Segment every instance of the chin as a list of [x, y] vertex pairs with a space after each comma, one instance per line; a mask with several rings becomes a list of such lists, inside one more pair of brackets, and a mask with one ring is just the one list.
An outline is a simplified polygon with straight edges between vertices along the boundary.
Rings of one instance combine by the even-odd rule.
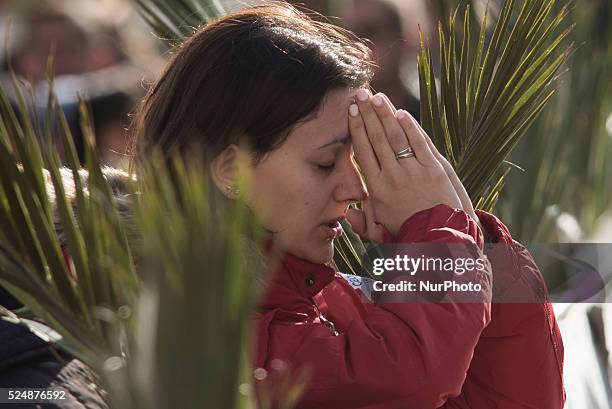
[[[315, 264], [324, 264], [333, 260], [334, 252], [334, 240], [323, 240], [320, 238], [311, 236], [307, 239], [299, 239], [286, 237], [282, 237], [283, 241], [278, 235], [275, 243], [278, 248], [283, 251], [291, 254], [297, 257]], [[293, 237], [301, 237], [297, 235]]]
[[320, 264], [324, 264], [329, 262], [333, 260], [334, 250], [334, 242], [330, 241], [322, 245], [320, 244], [311, 248], [315, 249], [316, 247], [316, 251], [309, 252], [308, 256], [308, 260], [314, 263]]

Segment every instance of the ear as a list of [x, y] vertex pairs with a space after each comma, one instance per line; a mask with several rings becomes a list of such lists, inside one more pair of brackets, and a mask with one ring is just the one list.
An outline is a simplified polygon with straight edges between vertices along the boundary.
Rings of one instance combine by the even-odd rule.
[[248, 169], [244, 169], [248, 161], [249, 154], [235, 144], [231, 144], [220, 153], [210, 164], [209, 170], [213, 182], [223, 195], [231, 199], [235, 198], [238, 195], [239, 175]]

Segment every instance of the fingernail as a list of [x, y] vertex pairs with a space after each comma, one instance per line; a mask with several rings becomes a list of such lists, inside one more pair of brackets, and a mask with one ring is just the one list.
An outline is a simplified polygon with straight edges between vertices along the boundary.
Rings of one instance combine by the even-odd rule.
[[356, 97], [359, 101], [364, 102], [368, 100], [369, 96], [367, 91], [363, 89], [361, 89], [356, 92]]
[[396, 112], [396, 118], [399, 120], [403, 120], [408, 118], [409, 116], [408, 112], [402, 109], [401, 109]]
[[355, 104], [351, 104], [349, 108], [349, 113], [352, 117], [356, 117], [359, 113], [359, 110], [357, 105]]
[[372, 102], [376, 107], [381, 107], [383, 104], [383, 99], [381, 95], [379, 94], [378, 94], [373, 97]]

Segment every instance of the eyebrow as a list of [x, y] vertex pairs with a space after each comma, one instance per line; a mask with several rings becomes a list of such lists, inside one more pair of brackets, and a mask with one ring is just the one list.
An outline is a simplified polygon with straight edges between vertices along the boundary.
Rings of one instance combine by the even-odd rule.
[[318, 148], [319, 150], [335, 144], [345, 144], [349, 142], [350, 138], [347, 136], [343, 137], [341, 137], [337, 138], [330, 142], [323, 145]]

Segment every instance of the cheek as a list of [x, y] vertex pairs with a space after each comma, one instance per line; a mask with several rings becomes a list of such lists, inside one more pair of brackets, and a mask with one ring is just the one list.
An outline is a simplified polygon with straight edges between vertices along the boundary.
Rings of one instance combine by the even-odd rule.
[[304, 199], [302, 181], [298, 178], [293, 177], [292, 172], [284, 172], [276, 167], [270, 167], [268, 166], [259, 168], [254, 174], [253, 180], [253, 188], [249, 203], [258, 213], [263, 220], [265, 224], [271, 227], [281, 227], [287, 220], [296, 215], [296, 207], [304, 207]]
[[304, 233], [321, 217], [324, 210], [326, 192], [324, 184], [313, 175], [304, 170], [298, 172], [294, 166], [290, 171], [285, 167], [283, 171], [275, 169], [263, 169], [255, 174], [253, 181], [253, 192], [250, 203], [262, 218], [268, 228], [275, 231], [284, 230]]

